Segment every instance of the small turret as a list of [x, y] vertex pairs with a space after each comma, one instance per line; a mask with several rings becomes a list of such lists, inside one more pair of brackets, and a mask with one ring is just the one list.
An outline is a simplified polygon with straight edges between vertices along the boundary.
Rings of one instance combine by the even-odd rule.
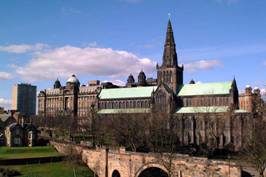
[[57, 79], [54, 84], [54, 89], [61, 88], [61, 84], [59, 80]]
[[146, 84], [146, 77], [145, 73], [141, 70], [141, 71], [138, 76], [138, 85], [141, 86], [145, 86]]
[[188, 83], [191, 84], [195, 84], [195, 81], [193, 79]]
[[245, 90], [245, 95], [252, 95], [252, 87], [250, 85], [246, 85]]
[[135, 82], [134, 76], [131, 74], [128, 76], [127, 83], [128, 84], [134, 84]]
[[253, 92], [255, 93], [253, 94], [257, 94], [255, 95], [260, 96], [260, 89], [257, 87], [255, 87]]

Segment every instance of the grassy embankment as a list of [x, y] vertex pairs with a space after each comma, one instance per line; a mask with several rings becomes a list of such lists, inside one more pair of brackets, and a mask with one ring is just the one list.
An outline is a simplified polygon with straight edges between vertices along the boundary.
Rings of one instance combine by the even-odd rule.
[[45, 157], [50, 157], [61, 156], [53, 147], [49, 146], [43, 146], [41, 147], [0, 147], [0, 160], [3, 159], [15, 159], [26, 158]]
[[[8, 165], [0, 166], [0, 168], [2, 168], [19, 171], [20, 175], [20, 177], [73, 177], [75, 173], [75, 177], [93, 177], [93, 172], [83, 165], [80, 165], [74, 164], [70, 162], [63, 161], [61, 162], [57, 162], [37, 164], [14, 165]], [[41, 157], [54, 157], [61, 156], [61, 154], [56, 151], [53, 147], [49, 146], [45, 146], [41, 147], [0, 147], [0, 160], [3, 159], [23, 159]]]
[[6, 168], [12, 169], [18, 171], [21, 175], [18, 176], [21, 177], [74, 177], [74, 173], [76, 177], [94, 177], [94, 175], [92, 171], [87, 168], [86, 166], [78, 165], [80, 166], [75, 165], [73, 166], [72, 164], [65, 162], [56, 162], [52, 163], [38, 164], [22, 165], [6, 166], [4, 167]]

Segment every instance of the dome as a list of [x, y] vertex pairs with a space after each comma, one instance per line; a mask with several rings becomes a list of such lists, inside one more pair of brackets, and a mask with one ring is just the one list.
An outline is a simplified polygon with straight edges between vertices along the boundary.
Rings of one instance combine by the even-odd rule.
[[68, 83], [80, 84], [79, 80], [78, 80], [74, 74], [67, 80], [67, 84]]

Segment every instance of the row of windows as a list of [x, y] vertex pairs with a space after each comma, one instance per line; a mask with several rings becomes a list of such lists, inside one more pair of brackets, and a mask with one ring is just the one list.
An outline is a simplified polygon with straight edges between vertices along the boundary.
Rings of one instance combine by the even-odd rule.
[[158, 93], [160, 94], [156, 95], [155, 100], [156, 103], [162, 104], [166, 104], [166, 95], [162, 93]]
[[136, 101], [121, 101], [111, 102], [113, 101], [107, 102], [109, 101], [105, 102], [101, 102], [99, 105], [100, 109], [110, 109], [127, 108], [149, 108], [150, 106], [150, 102], [147, 100], [143, 101], [139, 101], [140, 100]]
[[78, 114], [80, 116], [87, 116], [88, 114], [88, 112], [84, 111], [79, 111]]
[[172, 81], [172, 71], [162, 71], [160, 75], [162, 76], [160, 76], [163, 81], [167, 83], [171, 83]]
[[210, 133], [206, 135], [200, 132], [196, 133], [192, 131], [185, 133], [184, 138], [185, 144], [191, 144], [195, 143], [199, 145], [203, 143], [208, 143], [212, 146], [216, 147], [220, 147], [220, 148], [224, 147], [228, 140], [224, 134], [223, 133], [218, 136], [216, 136], [214, 137], [212, 133]]
[[[47, 107], [57, 107], [54, 105], [62, 105], [63, 103], [63, 98], [47, 98], [46, 103]], [[78, 103], [81, 104], [88, 104], [86, 103], [91, 102], [90, 99], [90, 98], [86, 97], [82, 97], [78, 99]], [[44, 105], [44, 100], [40, 100], [39, 103], [39, 107], [43, 107]], [[67, 98], [69, 97], [66, 97], [65, 100], [65, 101], [69, 100]], [[95, 96], [89, 96], [92, 98], [95, 98]], [[69, 101], [72, 101], [72, 98], [70, 98]]]
[[78, 97], [78, 100], [85, 100], [92, 99], [90, 100], [95, 99], [96, 99], [96, 95], [94, 95], [86, 96], [88, 95], [82, 97]]
[[[48, 109], [51, 108], [49, 109], [56, 108], [62, 108], [63, 106], [62, 102], [61, 104], [47, 104], [46, 108]], [[91, 103], [84, 103], [86, 104], [82, 103], [84, 104], [79, 104], [79, 107], [91, 107], [88, 105], [91, 105]], [[68, 102], [66, 102], [66, 106], [64, 107], [71, 107], [70, 103]], [[39, 108], [44, 109], [44, 105], [39, 105]]]
[[183, 98], [183, 102], [184, 106], [210, 106], [217, 105], [215, 106], [229, 105], [229, 102], [230, 98], [228, 97], [204, 97], [202, 98]]

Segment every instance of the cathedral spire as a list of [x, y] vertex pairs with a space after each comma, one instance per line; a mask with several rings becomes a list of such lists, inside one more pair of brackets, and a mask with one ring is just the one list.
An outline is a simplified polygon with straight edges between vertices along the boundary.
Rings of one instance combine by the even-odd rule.
[[181, 67], [178, 66], [176, 48], [173, 31], [171, 22], [170, 17], [168, 22], [166, 36], [164, 47], [163, 57], [163, 61], [161, 66], [157, 66], [157, 70], [158, 84], [164, 83], [165, 84], [170, 88], [172, 89], [174, 93], [177, 93], [179, 88], [182, 88], [179, 86], [183, 85], [183, 66]]
[[171, 21], [169, 18], [168, 23], [166, 37], [164, 48], [163, 61], [163, 67], [176, 67], [177, 65], [177, 60], [176, 47], [173, 32]]

